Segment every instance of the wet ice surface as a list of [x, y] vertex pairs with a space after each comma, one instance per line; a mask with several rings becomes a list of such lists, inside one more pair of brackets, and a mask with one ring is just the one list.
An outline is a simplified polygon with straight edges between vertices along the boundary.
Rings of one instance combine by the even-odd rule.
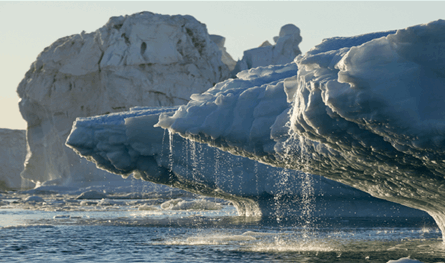
[[174, 195], [159, 197], [123, 194], [114, 194], [101, 199], [78, 199], [79, 195], [57, 194], [25, 194], [3, 193], [0, 198], [0, 261], [11, 262], [17, 261], [48, 262], [246, 262], [254, 261], [273, 262], [386, 262], [407, 257], [424, 262], [445, 262], [445, 249], [438, 229], [433, 222], [410, 220], [393, 221], [385, 219], [365, 218], [348, 218], [314, 221], [307, 225], [288, 223], [277, 223], [273, 220], [259, 222], [236, 216], [236, 210], [230, 203], [216, 199]]

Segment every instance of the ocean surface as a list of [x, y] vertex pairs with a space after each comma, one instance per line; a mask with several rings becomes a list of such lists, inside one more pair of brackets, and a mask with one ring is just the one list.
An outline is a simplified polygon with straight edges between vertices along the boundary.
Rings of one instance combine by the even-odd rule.
[[272, 218], [260, 221], [237, 216], [236, 210], [228, 201], [194, 196], [166, 195], [159, 197], [142, 196], [138, 194], [110, 195], [102, 199], [77, 199], [78, 195], [49, 192], [35, 193], [5, 192], [0, 194], [0, 262], [386, 262], [409, 257], [424, 262], [445, 262], [445, 249], [440, 231], [432, 221], [412, 219], [393, 220], [386, 218], [343, 218], [313, 219], [305, 223], [279, 221]]

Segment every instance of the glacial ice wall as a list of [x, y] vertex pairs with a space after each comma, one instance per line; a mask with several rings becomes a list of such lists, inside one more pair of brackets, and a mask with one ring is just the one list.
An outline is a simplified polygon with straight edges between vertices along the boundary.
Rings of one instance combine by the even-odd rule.
[[23, 169], [25, 159], [26, 155], [26, 130], [0, 129], [0, 189], [20, 189], [22, 185], [20, 174]]
[[[327, 39], [303, 55], [296, 58], [295, 63], [279, 67], [253, 69], [258, 80], [264, 78], [264, 73], [291, 70], [298, 66], [298, 74], [282, 80], [263, 84], [271, 91], [278, 85], [283, 85], [292, 106], [282, 111], [279, 99], [255, 93], [256, 85], [236, 88], [230, 85], [230, 81], [217, 84], [214, 88], [193, 99], [173, 115], [161, 115], [159, 125], [188, 138], [207, 143], [225, 150], [273, 165], [322, 175], [362, 190], [374, 196], [428, 212], [436, 221], [444, 234], [445, 226], [445, 161], [445, 117], [444, 113], [445, 83], [444, 67], [445, 55], [445, 21], [440, 20], [391, 32], [375, 33], [349, 38], [339, 38]], [[224, 120], [223, 126], [216, 120]], [[251, 107], [242, 107], [249, 102]], [[259, 121], [263, 117], [267, 122]]]
[[143, 12], [129, 16], [112, 17], [105, 25], [94, 32], [78, 34], [61, 38], [45, 49], [37, 58], [19, 85], [17, 91], [21, 99], [19, 106], [23, 117], [28, 123], [27, 134], [28, 154], [22, 176], [36, 182], [44, 182], [50, 180], [82, 180], [86, 181], [102, 179], [106, 176], [114, 176], [99, 170], [92, 164], [80, 158], [64, 145], [75, 118], [127, 110], [133, 106], [168, 106], [186, 103], [192, 93], [201, 93], [229, 76], [229, 71], [226, 65], [221, 62], [221, 53], [217, 46], [209, 37], [205, 25], [190, 16], [170, 16]]

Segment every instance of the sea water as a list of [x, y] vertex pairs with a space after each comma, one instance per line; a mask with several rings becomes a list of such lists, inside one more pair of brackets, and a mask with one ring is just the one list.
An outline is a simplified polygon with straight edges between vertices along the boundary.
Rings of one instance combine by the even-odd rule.
[[110, 195], [103, 199], [76, 199], [76, 195], [53, 193], [39, 194], [43, 202], [25, 201], [31, 194], [7, 192], [1, 194], [0, 219], [0, 262], [253, 262], [386, 262], [408, 257], [423, 262], [445, 262], [445, 250], [439, 229], [430, 221], [412, 219], [392, 220], [381, 218], [333, 218], [319, 221], [315, 220], [309, 225], [295, 224], [283, 221], [269, 220], [258, 221], [237, 216], [235, 207], [223, 200], [191, 196], [171, 196], [133, 198], [141, 195]]

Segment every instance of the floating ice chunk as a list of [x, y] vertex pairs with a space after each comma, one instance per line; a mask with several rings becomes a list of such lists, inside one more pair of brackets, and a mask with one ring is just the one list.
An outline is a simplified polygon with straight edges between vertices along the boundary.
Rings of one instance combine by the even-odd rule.
[[140, 211], [159, 211], [160, 209], [158, 207], [151, 205], [144, 204], [144, 205], [139, 206], [138, 209]]
[[45, 200], [42, 198], [38, 196], [31, 196], [27, 197], [24, 201], [24, 202], [29, 203], [43, 203]]
[[50, 201], [47, 201], [42, 204], [46, 205], [51, 206], [61, 207], [65, 205], [66, 203], [65, 201], [61, 200], [54, 200]]
[[170, 200], [162, 204], [161, 203], [161, 208], [165, 210], [218, 210], [222, 209], [222, 205], [218, 203], [212, 202], [205, 200], [198, 200], [186, 201], [182, 199], [178, 198], [179, 199]]
[[222, 205], [218, 203], [208, 201], [204, 200], [195, 200], [191, 201], [181, 201], [169, 209], [174, 210], [218, 210], [222, 209]]
[[80, 195], [75, 198], [77, 199], [100, 199], [107, 198], [107, 195], [104, 193], [99, 192], [94, 190], [92, 190], [85, 192], [80, 194]]
[[182, 200], [184, 199], [178, 198], [176, 199], [170, 200], [163, 203], [162, 203], [160, 207], [164, 210], [168, 210], [173, 208], [174, 207], [179, 203], [185, 200]]
[[57, 219], [81, 219], [82, 217], [83, 216], [79, 216], [63, 215], [57, 215], [52, 218]]
[[408, 257], [403, 257], [405, 258], [401, 258], [397, 260], [390, 260], [386, 263], [422, 263], [422, 262], [417, 260], [411, 259]]
[[122, 201], [117, 201], [103, 198], [103, 199], [98, 202], [97, 201], [97, 206], [111, 206], [120, 205], [124, 205], [127, 203]]
[[70, 215], [57, 215], [52, 218], [56, 219], [69, 219], [70, 217]]
[[91, 206], [95, 205], [94, 206], [98, 204], [98, 202], [94, 201], [82, 201], [78, 204], [81, 206]]

